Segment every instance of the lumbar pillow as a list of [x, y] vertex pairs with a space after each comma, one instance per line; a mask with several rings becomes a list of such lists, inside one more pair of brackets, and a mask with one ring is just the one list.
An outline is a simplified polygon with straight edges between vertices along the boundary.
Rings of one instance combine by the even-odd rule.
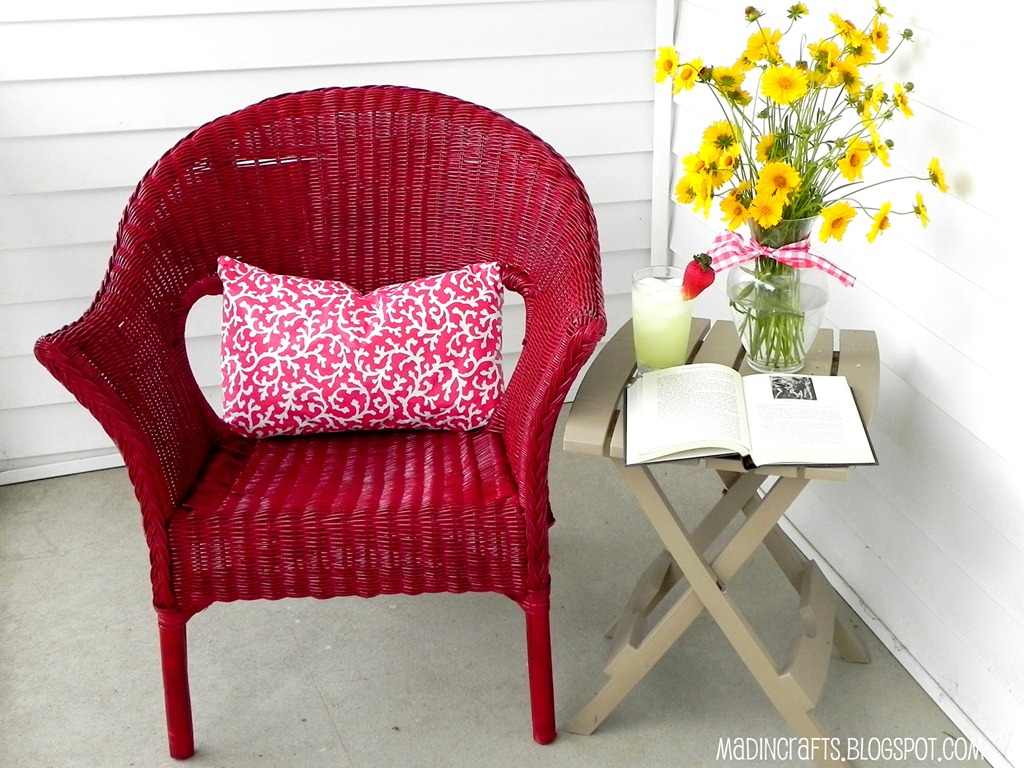
[[344, 283], [273, 274], [228, 257], [220, 257], [217, 271], [223, 285], [221, 368], [225, 420], [236, 432], [259, 437], [370, 429], [416, 428], [466, 430], [485, 425], [502, 392], [501, 341], [503, 295], [498, 264], [473, 264], [457, 270], [375, 290], [365, 295]]

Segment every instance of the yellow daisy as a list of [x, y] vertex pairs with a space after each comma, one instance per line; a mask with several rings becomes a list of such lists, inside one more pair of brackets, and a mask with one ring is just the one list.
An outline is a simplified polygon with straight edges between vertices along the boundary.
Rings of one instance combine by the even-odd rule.
[[882, 232], [889, 228], [891, 224], [889, 214], [892, 207], [890, 202], [886, 202], [881, 207], [877, 214], [875, 215], [871, 229], [867, 235], [867, 240], [873, 243], [876, 237]]
[[693, 186], [693, 177], [688, 175], [681, 178], [677, 183], [675, 190], [675, 197], [678, 202], [685, 205], [694, 202], [697, 196], [696, 191]]
[[779, 197], [757, 193], [753, 199], [748, 209], [748, 216], [762, 227], [767, 228], [774, 226], [782, 220], [783, 201]]
[[862, 120], [868, 119], [879, 111], [886, 96], [883, 85], [879, 83], [863, 88], [860, 112]]
[[943, 193], [948, 191], [949, 187], [946, 181], [944, 172], [940, 166], [938, 158], [934, 158], [929, 162], [928, 171], [929, 180]]
[[658, 53], [655, 64], [655, 71], [654, 80], [658, 83], [663, 83], [668, 79], [674, 77], [679, 66], [679, 60], [677, 51], [672, 47], [662, 47], [658, 49]]
[[909, 105], [908, 95], [902, 83], [896, 82], [894, 86], [893, 102], [905, 117], [910, 117], [914, 114]]
[[752, 99], [751, 95], [746, 91], [742, 89], [737, 89], [729, 92], [723, 93], [723, 96], [732, 103], [742, 108], [747, 106]]
[[775, 136], [771, 134], [767, 134], [760, 139], [756, 146], [756, 158], [758, 162], [766, 162], [771, 154], [771, 151], [775, 142]]
[[686, 172], [676, 185], [675, 194], [677, 201], [683, 204], [692, 204], [694, 211], [704, 211], [705, 217], [710, 209], [710, 204], [713, 194], [712, 176], [703, 165], [701, 171]]
[[850, 58], [851, 58], [859, 65], [870, 64], [875, 58], [875, 53], [871, 36], [858, 30], [853, 30], [846, 39], [847, 41], [846, 49]]
[[687, 174], [700, 174], [708, 172], [708, 156], [707, 152], [701, 152], [699, 149], [698, 152], [688, 154], [682, 158], [682, 164], [684, 169]]
[[733, 92], [741, 89], [745, 78], [745, 72], [740, 68], [736, 66], [719, 66], [713, 68], [711, 76], [714, 82], [722, 92], [727, 93]]
[[800, 69], [786, 65], [780, 65], [768, 68], [762, 76], [761, 89], [763, 95], [779, 104], [789, 104], [801, 98], [807, 93], [808, 81], [807, 73]]
[[888, 26], [876, 18], [872, 26], [871, 35], [872, 42], [876, 49], [881, 53], [887, 53], [889, 45], [889, 39]]
[[781, 61], [779, 46], [783, 36], [781, 31], [764, 28], [753, 33], [749, 38], [743, 58], [752, 63], [763, 61], [774, 63]]
[[892, 166], [889, 159], [889, 145], [879, 137], [873, 135], [871, 146], [871, 153], [878, 158], [884, 167], [888, 168]]
[[836, 87], [843, 84], [842, 72], [835, 68], [841, 57], [841, 52], [839, 46], [831, 40], [823, 40], [808, 46], [808, 52], [813, 65], [813, 72], [820, 76], [815, 80], [828, 87]]
[[860, 92], [862, 83], [859, 68], [855, 61], [850, 58], [846, 58], [836, 62], [834, 68], [837, 78], [837, 84], [843, 85], [848, 93], [852, 95], [856, 95]]
[[923, 227], [927, 227], [929, 220], [927, 210], [923, 200], [921, 193], [917, 193], [913, 210], [920, 220]]
[[854, 140], [848, 145], [846, 153], [837, 163], [838, 168], [843, 176], [849, 181], [856, 181], [863, 178], [863, 169], [871, 154], [870, 146], [859, 138]]
[[797, 191], [801, 182], [801, 178], [797, 170], [787, 163], [781, 161], [767, 162], [759, 172], [755, 190], [756, 194], [761, 195], [781, 197], [783, 203], [789, 200], [790, 196]]
[[697, 152], [701, 162], [700, 172], [707, 178], [709, 186], [709, 192], [719, 188], [729, 181], [735, 168], [735, 155], [721, 152], [717, 147], [707, 143], [703, 143]]
[[851, 22], [842, 18], [838, 13], [834, 12], [829, 15], [830, 18], [837, 33], [845, 40], [847, 40], [849, 35], [856, 31], [856, 26]]
[[713, 123], [705, 129], [702, 138], [704, 143], [714, 147], [718, 152], [723, 154], [738, 155], [741, 149], [737, 138], [735, 126], [727, 120], [721, 120]]
[[723, 214], [723, 221], [726, 222], [728, 229], [734, 231], [738, 229], [745, 223], [748, 218], [748, 214], [747, 209], [734, 191], [724, 197], [720, 203], [720, 208]]
[[699, 79], [700, 73], [703, 68], [703, 61], [698, 58], [680, 65], [672, 79], [674, 93], [679, 93], [684, 90], [691, 90]]
[[823, 209], [821, 213], [823, 220], [819, 235], [820, 241], [824, 243], [831, 238], [841, 240], [849, 223], [856, 215], [855, 209], [848, 203], [844, 201], [839, 201]]

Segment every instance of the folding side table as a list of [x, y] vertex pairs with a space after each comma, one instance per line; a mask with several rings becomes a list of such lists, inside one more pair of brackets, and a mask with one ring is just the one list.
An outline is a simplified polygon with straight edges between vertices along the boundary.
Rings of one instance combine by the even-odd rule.
[[[810, 480], [845, 481], [850, 467], [783, 466], [747, 469], [739, 458], [703, 458], [677, 462], [717, 471], [725, 487], [723, 495], [696, 527], [686, 528], [646, 464], [627, 466], [624, 460], [624, 430], [620, 412], [623, 389], [635, 372], [635, 358], [631, 322], [613, 336], [592, 363], [571, 406], [565, 430], [564, 450], [611, 458], [666, 547], [643, 573], [625, 608], [609, 631], [612, 643], [606, 668], [607, 682], [570, 723], [568, 731], [590, 735], [699, 616], [706, 609], [796, 736], [823, 744], [830, 743], [813, 712], [824, 686], [833, 640], [844, 660], [867, 663], [870, 654], [848, 624], [836, 616], [837, 597], [813, 560], [809, 562], [776, 524]], [[762, 543], [799, 593], [800, 627], [788, 661], [781, 668], [729, 595], [727, 585]], [[846, 375], [865, 423], [870, 420], [877, 401], [879, 377], [877, 340], [874, 332], [841, 330], [837, 338], [827, 329], [819, 331], [801, 374]], [[750, 374], [733, 323], [694, 318], [687, 361], [718, 362]], [[683, 578], [689, 586], [648, 632], [645, 619]], [[704, 553], [741, 512], [745, 519], [711, 560]], [[847, 766], [834, 749], [821, 749], [814, 755], [821, 766]]]

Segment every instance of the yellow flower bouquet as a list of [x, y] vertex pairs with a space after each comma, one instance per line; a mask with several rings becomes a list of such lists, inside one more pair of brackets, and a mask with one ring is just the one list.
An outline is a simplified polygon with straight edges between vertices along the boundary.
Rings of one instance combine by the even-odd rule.
[[[929, 182], [944, 192], [948, 189], [939, 160], [934, 158], [921, 176], [905, 175], [869, 182], [864, 172], [890, 166], [890, 152], [895, 144], [880, 133], [890, 120], [912, 117], [910, 82], [894, 82], [890, 88], [871, 78], [871, 70], [888, 62], [903, 44], [913, 39], [911, 30], [904, 30], [891, 48], [886, 9], [876, 0], [873, 15], [863, 27], [830, 13], [831, 33], [821, 38], [802, 37], [795, 59], [787, 60], [781, 51], [799, 21], [809, 14], [803, 2], [789, 6], [787, 29], [776, 29], [763, 24], [765, 14], [751, 6], [745, 10], [745, 19], [755, 27], [738, 59], [732, 64], [708, 65], [698, 58], [683, 62], [673, 47], [660, 48], [655, 65], [655, 81], [672, 84], [674, 94], [704, 86], [713, 94], [725, 117], [706, 128], [697, 151], [684, 157], [675, 199], [708, 217], [716, 200], [727, 228], [707, 251], [717, 272], [735, 265], [741, 273], [728, 287], [730, 304], [752, 366], [764, 370], [799, 370], [809, 334], [805, 322], [808, 300], [799, 290], [799, 269], [813, 267], [852, 285], [851, 275], [810, 251], [810, 234], [819, 223], [819, 241], [842, 240], [851, 221], [861, 212], [871, 217], [868, 242], [889, 228], [893, 215], [914, 214], [925, 227], [929, 217], [920, 191], [905, 210], [894, 211], [891, 201], [875, 206], [856, 199], [857, 194], [886, 182], [914, 179]], [[746, 222], [752, 231], [750, 240], [735, 232]]]

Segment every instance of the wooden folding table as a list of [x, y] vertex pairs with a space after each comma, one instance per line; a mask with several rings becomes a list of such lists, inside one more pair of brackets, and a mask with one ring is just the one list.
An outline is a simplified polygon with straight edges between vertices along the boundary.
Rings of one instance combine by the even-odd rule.
[[[644, 571], [625, 608], [608, 633], [613, 639], [605, 671], [609, 680], [569, 724], [568, 731], [590, 735], [706, 609], [796, 736], [820, 745], [832, 743], [813, 713], [824, 685], [833, 642], [845, 661], [868, 662], [868, 652], [847, 622], [837, 618], [837, 597], [813, 560], [809, 562], [776, 524], [810, 480], [846, 481], [850, 467], [785, 466], [747, 469], [738, 458], [708, 458], [678, 462], [716, 470], [726, 488], [722, 496], [697, 526], [687, 529], [646, 464], [627, 466], [624, 461], [624, 429], [620, 411], [623, 389], [636, 371], [631, 322], [614, 334], [592, 363], [571, 406], [565, 430], [564, 450], [611, 458], [663, 542], [664, 549]], [[780, 666], [739, 609], [726, 587], [762, 543], [799, 593], [801, 624], [788, 661]], [[827, 329], [818, 333], [801, 374], [846, 375], [865, 423], [871, 419], [877, 400], [879, 376], [877, 341], [874, 332], [842, 330], [836, 335]], [[719, 362], [750, 374], [732, 322], [694, 319], [687, 362]], [[649, 631], [645, 631], [647, 617], [683, 578], [689, 585]], [[745, 519], [714, 557], [704, 554], [741, 512]], [[814, 757], [820, 766], [847, 766], [835, 749], [819, 749]]]

